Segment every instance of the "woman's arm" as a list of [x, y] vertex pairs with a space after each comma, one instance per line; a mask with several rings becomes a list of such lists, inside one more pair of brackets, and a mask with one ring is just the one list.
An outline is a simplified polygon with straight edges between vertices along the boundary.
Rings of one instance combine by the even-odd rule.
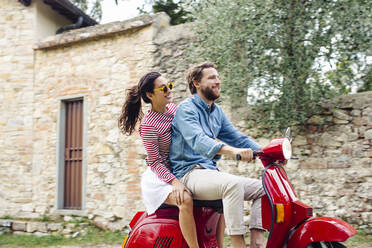
[[146, 125], [141, 125], [140, 133], [145, 149], [147, 153], [146, 162], [147, 164], [155, 174], [157, 174], [160, 179], [168, 183], [169, 183], [176, 178], [162, 162], [161, 156], [159, 152], [159, 143], [158, 139], [159, 135], [157, 131], [154, 127]]

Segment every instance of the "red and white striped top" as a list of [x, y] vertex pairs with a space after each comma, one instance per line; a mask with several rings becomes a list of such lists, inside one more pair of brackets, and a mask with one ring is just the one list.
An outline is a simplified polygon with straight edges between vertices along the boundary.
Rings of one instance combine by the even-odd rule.
[[168, 112], [164, 113], [160, 113], [149, 110], [144, 117], [139, 128], [139, 130], [145, 149], [147, 153], [146, 162], [153, 172], [162, 180], [168, 183], [176, 178], [169, 170], [170, 166], [169, 155], [169, 149], [171, 141], [171, 124], [175, 114], [177, 107], [175, 104], [171, 103], [167, 105]]

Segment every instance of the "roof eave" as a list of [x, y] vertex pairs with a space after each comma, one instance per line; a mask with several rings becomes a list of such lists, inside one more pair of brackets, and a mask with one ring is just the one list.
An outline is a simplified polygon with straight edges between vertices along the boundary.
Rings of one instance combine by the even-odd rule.
[[[68, 0], [43, 0], [44, 3], [51, 6], [51, 8], [60, 14], [64, 16], [70, 20], [74, 23], [76, 23], [77, 22], [79, 17], [83, 17], [83, 22], [82, 27], [92, 26], [98, 24], [98, 22], [85, 13], [79, 8], [73, 4]], [[28, 6], [31, 4], [31, 0], [17, 0], [21, 3], [26, 6]]]

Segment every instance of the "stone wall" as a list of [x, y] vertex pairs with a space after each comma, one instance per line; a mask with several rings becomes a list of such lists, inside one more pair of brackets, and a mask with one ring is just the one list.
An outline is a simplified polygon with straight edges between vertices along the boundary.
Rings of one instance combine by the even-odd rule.
[[[372, 184], [372, 92], [343, 96], [331, 101], [324, 107], [324, 111], [308, 120], [305, 131], [301, 132], [294, 127], [294, 138], [293, 142], [294, 154], [299, 160], [290, 160], [285, 168], [300, 200], [314, 208], [314, 215], [338, 217], [352, 223], [356, 226], [372, 230], [372, 196], [371, 192]], [[164, 29], [155, 40], [156, 50], [154, 55], [156, 68], [168, 78], [177, 82], [174, 94], [174, 100], [178, 103], [190, 94], [185, 82], [186, 70], [190, 66], [184, 56], [188, 46], [193, 37], [189, 23]], [[247, 113], [255, 114], [243, 103], [237, 108], [231, 108], [226, 97], [221, 100], [220, 104], [233, 123], [244, 133], [253, 137], [262, 145], [268, 144], [270, 139], [257, 137], [257, 130], [247, 128], [247, 122], [250, 118]], [[234, 174], [260, 178], [263, 170], [262, 164], [259, 160], [252, 164], [223, 159], [219, 164], [220, 169]], [[249, 214], [249, 207], [247, 203], [247, 221]]]
[[[342, 96], [331, 101], [325, 106], [323, 111], [308, 120], [304, 132], [297, 127], [293, 127], [293, 155], [299, 160], [290, 160], [285, 168], [291, 182], [300, 200], [314, 208], [314, 216], [329, 216], [343, 219], [357, 227], [362, 228], [370, 232], [372, 224], [372, 197], [370, 189], [372, 188], [372, 148], [372, 92], [367, 92]], [[222, 170], [236, 174], [249, 176], [257, 178], [261, 177], [263, 168], [259, 159], [253, 164], [243, 163], [224, 159], [219, 165]], [[253, 129], [246, 129], [246, 118], [241, 119], [251, 110], [243, 107], [236, 111], [241, 114], [231, 115], [233, 121], [243, 133], [254, 136], [258, 132]], [[270, 139], [255, 137], [260, 144], [264, 146], [269, 143]]]
[[[141, 76], [153, 68], [154, 36], [169, 24], [169, 17], [163, 14], [144, 16], [127, 21], [89, 27], [50, 37], [36, 44], [32, 41], [34, 28], [32, 24], [33, 13], [19, 3], [13, 4], [9, 1], [1, 1], [1, 14], [6, 17], [7, 22], [2, 23], [7, 33], [1, 31], [0, 35], [2, 44], [0, 61], [3, 66], [1, 70], [2, 89], [0, 97], [6, 105], [1, 105], [1, 147], [0, 216], [34, 219], [44, 216], [57, 219], [59, 215], [76, 215], [87, 216], [103, 228], [120, 229], [126, 225], [137, 209], [143, 209], [140, 193], [139, 180], [142, 173], [146, 168], [144, 162], [144, 149], [137, 133], [129, 137], [120, 134], [116, 124], [125, 98], [125, 89], [137, 83]], [[84, 101], [84, 121], [83, 194], [83, 209], [75, 211], [65, 210], [60, 207], [63, 196], [58, 189], [58, 185], [63, 185], [63, 179], [57, 174], [61, 167], [57, 148], [62, 142], [59, 125], [64, 120], [60, 113], [63, 101], [82, 97]], [[11, 20], [17, 21], [13, 26], [8, 26]]]
[[367, 227], [368, 231], [372, 229], [372, 148], [372, 92], [358, 93], [337, 98], [330, 102], [325, 107], [324, 112], [314, 116], [308, 120], [306, 133], [298, 133], [294, 141], [295, 153], [301, 159], [289, 170], [293, 171], [293, 180], [299, 196], [313, 206], [317, 214], [335, 216], [346, 220], [359, 226]]
[[74, 217], [66, 216], [57, 222], [54, 220], [48, 220], [47, 218], [34, 220], [25, 220], [19, 219], [15, 220], [9, 219], [0, 219], [0, 234], [8, 234], [10, 233], [18, 235], [34, 235], [40, 237], [50, 235], [62, 235], [65, 237], [72, 237], [83, 236], [89, 232], [87, 231], [93, 227], [93, 225], [89, 219], [82, 217]]
[[[50, 37], [32, 47], [28, 39], [29, 11], [21, 5], [15, 8], [9, 0], [0, 2], [0, 15], [23, 22], [25, 29], [17, 30], [20, 25], [14, 26], [14, 30], [0, 31], [1, 52], [0, 59], [1, 65], [0, 80], [2, 80], [0, 97], [6, 104], [0, 106], [1, 151], [0, 184], [0, 216], [28, 218], [55, 217], [59, 215], [80, 215], [88, 217], [104, 228], [121, 229], [127, 224], [136, 211], [143, 209], [139, 185], [140, 176], [146, 167], [144, 161], [145, 153], [138, 133], [129, 137], [119, 133], [117, 121], [125, 95], [126, 88], [137, 83], [142, 75], [150, 71], [159, 71], [168, 78], [176, 81], [174, 97], [176, 103], [190, 95], [185, 80], [185, 71], [190, 65], [185, 59], [185, 53], [193, 37], [189, 24], [169, 27], [167, 22], [169, 18], [162, 14], [138, 17], [127, 21], [89, 27]], [[325, 112], [310, 119], [305, 133], [295, 133], [294, 146], [294, 155], [299, 157], [299, 161], [290, 161], [286, 168], [300, 199], [313, 207], [316, 214], [340, 217], [358, 226], [371, 228], [371, 138], [371, 92], [340, 98], [329, 104]], [[60, 143], [59, 129], [61, 105], [64, 99], [83, 98], [85, 106], [84, 121], [84, 147], [85, 151], [83, 176], [84, 180], [83, 209], [79, 211], [65, 211], [58, 207], [61, 196], [57, 191], [61, 178], [57, 177], [59, 168], [57, 147]], [[262, 172], [261, 163], [248, 164], [224, 159], [219, 164], [220, 169], [236, 174], [259, 178]], [[238, 113], [237, 109], [232, 109], [224, 98], [221, 105], [227, 114], [242, 132], [253, 136], [264, 146], [269, 140], [255, 137], [255, 130], [247, 130], [245, 122]], [[22, 15], [11, 14], [13, 10], [19, 10]], [[239, 111], [248, 111], [242, 107]]]
[[33, 56], [33, 10], [13, 0], [1, 0], [0, 5], [0, 86], [0, 175], [1, 180], [0, 185], [0, 216], [9, 215], [15, 215], [29, 210], [33, 200], [32, 177], [32, 159], [33, 149], [32, 136], [33, 122], [32, 118], [34, 93], [33, 92], [33, 69], [34, 65]]
[[35, 69], [35, 112], [34, 116], [35, 128], [33, 134], [34, 146], [42, 149], [35, 149], [33, 163], [38, 166], [34, 173], [35, 183], [33, 187], [39, 189], [34, 197], [41, 200], [34, 204], [35, 210], [41, 214], [50, 214], [55, 207], [55, 192], [54, 187], [56, 183], [56, 156], [55, 149], [58, 141], [56, 137], [59, 103], [61, 98], [65, 99], [70, 97], [83, 96], [86, 105], [84, 117], [86, 122], [85, 145], [86, 153], [85, 162], [86, 168], [84, 172], [86, 180], [83, 213], [93, 216], [94, 220], [100, 225], [108, 228], [119, 229], [125, 225], [137, 209], [142, 209], [139, 184], [139, 178], [145, 168], [143, 161], [144, 155], [144, 150], [138, 133], [128, 137], [119, 133], [117, 122], [125, 96], [125, 89], [137, 83], [141, 76], [152, 69], [153, 37], [162, 27], [155, 22], [163, 20], [159, 14], [157, 19], [149, 16], [126, 22], [110, 24], [78, 30], [64, 34], [57, 39], [50, 39], [37, 45]]
[[154, 44], [157, 48], [154, 52], [154, 69], [159, 72], [168, 79], [175, 82], [175, 87], [173, 93], [173, 99], [175, 103], [179, 104], [182, 100], [191, 95], [185, 80], [187, 70], [191, 65], [186, 58], [185, 53], [194, 36], [191, 31], [192, 24], [181, 24], [183, 25], [171, 26], [162, 30], [156, 37], [154, 40]]

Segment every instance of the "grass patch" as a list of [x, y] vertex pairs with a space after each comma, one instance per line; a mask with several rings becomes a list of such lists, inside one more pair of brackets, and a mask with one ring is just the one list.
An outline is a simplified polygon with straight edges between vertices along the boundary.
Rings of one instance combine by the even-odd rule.
[[372, 243], [372, 235], [370, 234], [365, 234], [367, 233], [363, 230], [358, 230], [358, 233], [349, 239], [345, 242], [344, 243], [346, 246], [351, 247], [357, 246], [360, 245], [366, 245], [366, 247], [369, 247]]
[[[89, 227], [87, 234], [83, 236], [79, 236], [75, 238], [67, 238], [60, 235], [51, 235], [43, 237], [30, 236], [18, 235], [4, 234], [0, 235], [0, 247], [8, 248], [19, 247], [43, 247], [63, 245], [63, 246], [70, 245], [82, 245], [105, 244], [121, 244], [124, 238], [128, 234], [121, 232], [103, 231], [95, 227]], [[372, 235], [368, 234], [363, 230], [359, 230], [357, 234], [349, 239], [344, 244], [348, 247], [354, 247], [358, 246], [369, 247], [372, 242]], [[225, 246], [231, 246], [231, 240], [229, 236], [225, 235], [225, 239], [224, 240]], [[249, 235], [246, 235], [245, 238], [247, 244], [249, 244]]]
[[44, 216], [39, 220], [43, 222], [47, 222], [51, 221], [51, 218], [47, 216]]
[[90, 222], [87, 218], [81, 217], [77, 217], [79, 218], [72, 218], [71, 220], [67, 221], [67, 223], [72, 224], [76, 227], [83, 223], [85, 223], [91, 225], [92, 225], [91, 220]]
[[42, 237], [19, 235], [4, 234], [0, 235], [0, 247], [43, 247], [63, 245], [83, 245], [104, 244], [102, 243], [111, 244], [120, 244], [123, 240], [126, 234], [126, 233], [121, 232], [103, 231], [97, 228], [93, 227], [89, 227], [86, 235], [82, 236], [78, 236], [75, 238], [67, 238], [61, 235], [50, 235]]

